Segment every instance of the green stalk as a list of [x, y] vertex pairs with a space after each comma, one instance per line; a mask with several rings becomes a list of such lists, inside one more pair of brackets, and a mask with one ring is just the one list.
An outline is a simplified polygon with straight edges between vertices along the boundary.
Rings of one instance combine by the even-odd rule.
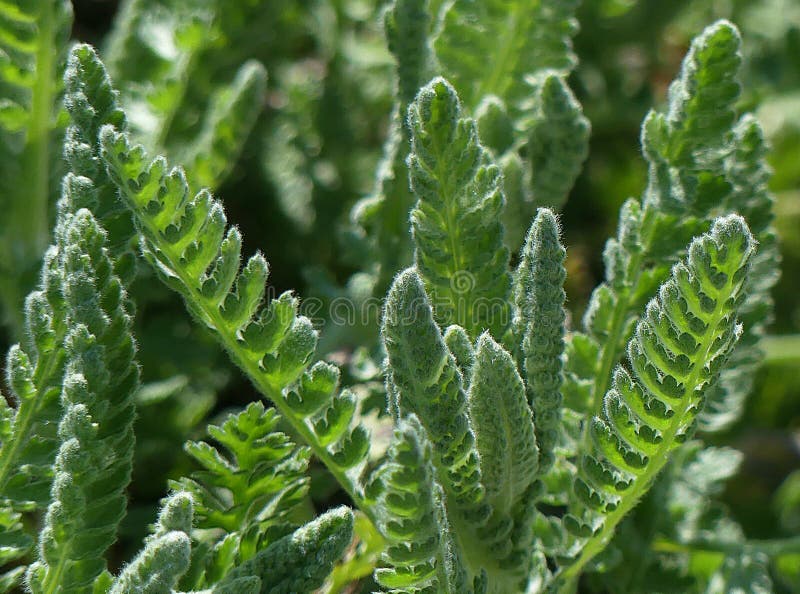
[[619, 360], [624, 347], [622, 334], [625, 328], [631, 306], [630, 302], [632, 289], [638, 285], [643, 269], [643, 263], [650, 251], [655, 227], [656, 209], [646, 202], [642, 213], [641, 238], [643, 249], [632, 255], [631, 269], [635, 271], [633, 277], [628, 284], [629, 288], [622, 292], [617, 293], [617, 302], [613, 313], [611, 331], [608, 337], [601, 346], [602, 353], [600, 367], [596, 376], [592, 393], [593, 403], [593, 415], [599, 416], [602, 410], [603, 397], [608, 389], [614, 367]]
[[663, 539], [655, 541], [653, 545], [653, 550], [666, 553], [696, 553], [700, 552], [721, 553], [727, 555], [736, 555], [744, 553], [761, 553], [770, 557], [788, 554], [800, 554], [800, 537], [791, 537], [791, 538], [768, 540], [750, 540], [742, 542], [729, 542], [706, 539], [681, 543]]
[[50, 137], [51, 121], [55, 91], [55, 48], [53, 43], [55, 20], [52, 0], [41, 2], [41, 11], [37, 23], [41, 40], [36, 55], [36, 75], [32, 95], [31, 116], [27, 132], [28, 152], [24, 178], [28, 183], [32, 184], [29, 195], [29, 201], [18, 201], [17, 222], [21, 237], [27, 242], [30, 256], [38, 258], [47, 246], [49, 235], [48, 210], [49, 203], [50, 157]]

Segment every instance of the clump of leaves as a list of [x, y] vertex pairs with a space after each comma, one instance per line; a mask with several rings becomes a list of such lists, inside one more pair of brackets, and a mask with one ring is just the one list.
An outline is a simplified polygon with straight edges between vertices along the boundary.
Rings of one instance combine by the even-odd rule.
[[[345, 386], [339, 367], [314, 358], [319, 334], [290, 291], [274, 297], [267, 289], [268, 263], [259, 252], [242, 263], [242, 235], [209, 189], [228, 173], [253, 116], [252, 101], [264, 92], [262, 68], [247, 64], [202, 118], [200, 136], [188, 134], [186, 72], [212, 48], [200, 34], [214, 13], [154, 7], [143, 1], [129, 3], [109, 54], [115, 72], [127, 71], [120, 54], [127, 47], [150, 66], [148, 78], [118, 93], [94, 49], [82, 44], [72, 49], [65, 69], [64, 104], [69, 120], [62, 147], [66, 165], [56, 224], [37, 287], [26, 299], [23, 342], [8, 353], [8, 380], [14, 397], [0, 400], [0, 562], [10, 565], [0, 579], [2, 591], [24, 584], [31, 592], [308, 592], [369, 574], [387, 592], [576, 592], [581, 576], [611, 575], [631, 587], [704, 591], [769, 589], [768, 566], [797, 543], [748, 543], [724, 509], [708, 502], [739, 461], [733, 450], [704, 446], [702, 436], [738, 419], [771, 307], [769, 291], [778, 273], [763, 136], [754, 117], [736, 115], [741, 39], [732, 23], [717, 22], [696, 38], [670, 91], [668, 110], [648, 114], [641, 131], [649, 181], [640, 198], [624, 202], [616, 236], [606, 243], [606, 280], [596, 289], [580, 329], [571, 327], [564, 310], [565, 253], [555, 207], [562, 202], [583, 161], [589, 127], [564, 79], [576, 62], [571, 50], [574, 3], [394, 1], [383, 14], [389, 45], [397, 60], [396, 103], [376, 195], [358, 206], [356, 220], [374, 259], [365, 271], [373, 291], [388, 283], [380, 330], [388, 416], [393, 432], [387, 451], [379, 451], [360, 410], [359, 385]], [[129, 288], [137, 259], [181, 297], [194, 320], [208, 331], [273, 408], [255, 402], [207, 429], [210, 441], [189, 441], [185, 449], [200, 469], [175, 481], [140, 552], [116, 574], [105, 559], [123, 516], [133, 457], [135, 400], [140, 378]], [[310, 520], [306, 469], [312, 456], [326, 468], [362, 515], [340, 506]], [[630, 519], [647, 504], [666, 511], [645, 528]], [[688, 562], [708, 548], [720, 553], [710, 565]], [[168, 39], [157, 47], [148, 25]], [[219, 21], [213, 35], [224, 35], [230, 22]], [[40, 531], [26, 518], [37, 513], [42, 519]], [[643, 545], [628, 547], [617, 534]], [[716, 477], [698, 480], [712, 466]]]

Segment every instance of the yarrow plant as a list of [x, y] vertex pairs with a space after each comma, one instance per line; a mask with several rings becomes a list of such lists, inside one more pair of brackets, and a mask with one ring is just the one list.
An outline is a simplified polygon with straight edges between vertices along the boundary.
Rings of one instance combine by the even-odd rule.
[[[265, 68], [250, 61], [201, 109], [193, 100], [209, 83], [192, 73], [205, 58], [214, 69], [225, 61], [214, 47], [252, 15], [251, 3], [183, 3], [126, 2], [103, 61], [88, 44], [65, 48], [71, 6], [64, 0], [2, 3], [3, 145], [20, 147], [2, 166], [9, 208], [24, 217], [19, 179], [32, 179], [36, 210], [58, 192], [56, 221], [35, 288], [26, 296], [22, 317], [8, 316], [23, 332], [7, 356], [7, 392], [0, 405], [0, 591], [114, 593], [276, 593], [356, 591], [358, 581], [385, 592], [496, 593], [602, 591], [602, 575], [617, 576], [624, 591], [770, 592], [769, 566], [797, 542], [751, 543], [712, 497], [741, 461], [739, 453], [703, 440], [738, 419], [761, 357], [758, 343], [769, 323], [778, 261], [763, 134], [754, 116], [737, 114], [741, 36], [727, 20], [712, 24], [695, 39], [669, 92], [667, 109], [648, 113], [640, 134], [648, 181], [640, 197], [626, 200], [604, 252], [605, 280], [594, 290], [583, 321], [569, 319], [565, 307], [566, 259], [558, 213], [587, 156], [590, 126], [566, 80], [574, 66], [575, 2], [393, 0], [382, 14], [389, 49], [396, 62], [395, 102], [374, 192], [354, 206], [349, 233], [362, 248], [361, 295], [386, 293], [377, 337], [381, 377], [385, 413], [376, 421], [366, 414], [361, 382], [315, 354], [320, 335], [291, 291], [276, 296], [266, 286], [270, 268], [261, 252], [242, 260], [243, 237], [213, 193], [230, 172], [253, 125], [265, 92]], [[122, 565], [108, 556], [124, 516], [136, 445], [134, 427], [142, 371], [134, 331], [135, 279], [150, 273], [182, 298], [188, 311], [265, 398], [208, 426], [208, 440], [189, 440], [184, 448], [197, 469], [174, 478], [139, 552]], [[347, 496], [347, 504], [311, 516], [309, 462], [322, 465]], [[1, 241], [10, 250], [17, 232], [33, 247], [48, 233], [8, 226]], [[692, 558], [705, 544], [719, 554], [701, 563]], [[5, 306], [18, 305], [17, 289], [4, 292]]]

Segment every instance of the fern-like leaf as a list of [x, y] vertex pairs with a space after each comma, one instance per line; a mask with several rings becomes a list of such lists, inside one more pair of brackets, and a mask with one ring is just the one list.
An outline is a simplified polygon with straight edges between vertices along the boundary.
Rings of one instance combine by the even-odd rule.
[[382, 522], [381, 531], [389, 542], [382, 559], [383, 566], [375, 570], [376, 579], [389, 593], [455, 593], [467, 592], [467, 573], [456, 542], [450, 532], [444, 506], [444, 494], [436, 480], [431, 447], [416, 416], [411, 415], [397, 425], [390, 449], [388, 463], [380, 470], [386, 488], [380, 500]]
[[192, 183], [195, 188], [207, 187], [214, 188], [218, 187], [231, 171], [256, 120], [261, 111], [265, 99], [266, 87], [266, 71], [259, 62], [251, 61], [242, 66], [229, 86], [223, 88], [217, 91], [206, 114], [199, 136], [190, 144], [190, 150], [186, 153], [178, 153], [176, 158], [192, 173]]
[[[390, 371], [387, 381], [394, 401], [390, 405], [400, 418], [412, 413], [418, 417], [432, 445], [433, 459], [438, 481], [443, 489], [450, 530], [461, 545], [465, 561], [474, 579], [485, 569], [489, 579], [505, 580], [512, 549], [510, 535], [513, 529], [513, 519], [502, 511], [494, 514], [487, 500], [481, 476], [480, 457], [471, 423], [462, 377], [455, 359], [447, 348], [440, 330], [433, 318], [431, 306], [419, 274], [411, 268], [397, 276], [387, 297], [382, 330]], [[493, 381], [483, 374], [477, 381], [484, 383]], [[507, 402], [508, 414], [516, 408]]]
[[503, 243], [503, 229], [500, 219], [504, 203], [501, 174], [480, 144], [474, 119], [462, 119], [461, 105], [454, 89], [444, 79], [436, 79], [422, 89], [409, 111], [409, 121], [412, 133], [412, 152], [409, 158], [410, 182], [418, 201], [411, 217], [417, 267], [434, 302], [437, 322], [442, 326], [458, 323], [473, 337], [488, 329], [494, 337], [500, 337], [511, 320], [507, 300], [510, 287], [508, 268], [508, 252]]
[[[305, 475], [308, 462], [309, 450], [296, 448], [285, 435], [275, 430], [280, 418], [273, 408], [266, 411], [261, 403], [252, 403], [238, 415], [230, 415], [221, 426], [210, 425], [208, 429], [209, 435], [225, 448], [219, 450], [204, 442], [187, 442], [185, 449], [203, 470], [173, 483], [172, 487], [193, 495], [198, 528], [202, 530], [221, 530], [226, 541], [226, 555], [218, 557], [207, 570], [206, 583], [211, 584], [226, 574], [233, 565], [251, 558], [254, 554], [296, 527], [290, 515], [307, 494], [308, 480]], [[199, 538], [208, 544], [207, 536]], [[235, 539], [229, 540], [230, 535], [235, 535]], [[218, 540], [213, 544], [224, 545]]]
[[[263, 105], [265, 91], [266, 73], [261, 63], [251, 61], [241, 66], [232, 81], [226, 85], [208, 82], [200, 97], [193, 96], [195, 80], [202, 71], [204, 62], [214, 57], [214, 51], [224, 32], [224, 14], [228, 9], [233, 13], [238, 11], [220, 2], [168, 3], [149, 0], [132, 0], [125, 2], [110, 38], [106, 63], [122, 94], [122, 103], [131, 118], [131, 134], [152, 152], [168, 154], [171, 159], [184, 165], [192, 172], [190, 182], [193, 190], [218, 187], [233, 167]], [[188, 118], [192, 123], [188, 130], [181, 119]], [[202, 122], [198, 131], [197, 120]]]
[[[97, 141], [87, 141], [87, 132], [96, 134], [99, 124], [109, 122], [124, 126], [124, 117], [116, 107], [114, 95], [102, 70], [97, 71], [95, 53], [86, 46], [78, 46], [70, 56], [66, 72], [66, 103], [75, 118], [67, 131], [64, 153], [70, 171], [63, 180], [53, 244], [45, 254], [38, 288], [27, 297], [25, 312], [26, 341], [10, 350], [7, 360], [9, 383], [17, 403], [16, 414], [3, 402], [0, 434], [0, 500], [4, 501], [2, 513], [13, 519], [20, 512], [45, 507], [50, 499], [51, 468], [58, 448], [56, 429], [62, 410], [59, 400], [65, 360], [64, 344], [69, 328], [68, 319], [77, 319], [83, 323], [98, 315], [113, 315], [116, 304], [112, 293], [100, 300], [95, 311], [90, 308], [75, 312], [65, 298], [67, 258], [72, 251], [69, 231], [80, 208], [91, 208], [113, 229], [115, 239], [108, 246], [114, 273], [128, 279], [132, 276], [132, 255], [127, 244], [132, 234], [132, 226], [127, 215], [121, 220], [114, 189], [97, 157]], [[85, 92], [90, 93], [95, 99], [93, 108], [88, 107]], [[84, 73], [83, 84], [78, 82], [75, 75], [80, 70]], [[13, 555], [19, 557], [25, 552], [17, 546]], [[99, 275], [109, 275], [111, 271], [101, 269]]]
[[153, 532], [145, 541], [144, 547], [132, 562], [125, 567], [114, 581], [108, 594], [162, 594], [171, 592], [180, 576], [189, 568], [191, 548], [191, 535], [193, 520], [193, 501], [191, 496], [184, 492], [176, 492], [165, 500], [160, 511], [158, 521]]
[[321, 586], [351, 541], [353, 533], [353, 513], [347, 508], [341, 507], [332, 510], [277, 541], [231, 571], [227, 578], [213, 588], [213, 594], [226, 594], [234, 591], [233, 584], [240, 588], [246, 578], [258, 578], [259, 588], [255, 590], [255, 580], [247, 579], [247, 587], [261, 594], [292, 594], [298, 592], [312, 592]]
[[669, 131], [664, 153], [670, 164], [689, 166], [697, 162], [699, 151], [708, 151], [709, 139], [715, 139], [720, 149], [723, 142], [729, 140], [730, 130], [735, 122], [736, 114], [733, 103], [740, 93], [738, 70], [741, 60], [740, 47], [741, 41], [737, 30], [729, 23], [720, 23], [706, 30], [693, 44], [684, 61], [680, 77], [669, 86], [669, 109], [664, 121]]
[[60, 272], [61, 262], [57, 248], [52, 247], [44, 259], [41, 288], [27, 297], [26, 322], [30, 342], [24, 348], [17, 344], [8, 351], [7, 364], [8, 383], [17, 401], [16, 413], [12, 416], [7, 404], [4, 408], [5, 423], [0, 450], [0, 494], [12, 507], [31, 509], [47, 506], [52, 475], [51, 466], [58, 446], [55, 429], [61, 414], [59, 395], [65, 357], [62, 348], [67, 329], [65, 319], [67, 306], [61, 294], [64, 273]]
[[483, 489], [480, 483], [479, 460], [474, 437], [467, 412], [467, 399], [455, 360], [448, 350], [438, 327], [433, 319], [432, 309], [420, 277], [414, 269], [407, 269], [396, 278], [387, 297], [383, 321], [383, 336], [388, 356], [391, 384], [396, 389], [397, 401], [394, 406], [400, 416], [413, 413], [420, 419], [433, 445], [435, 465], [439, 471], [439, 479], [454, 507], [474, 514], [483, 498]]
[[87, 592], [105, 568], [104, 552], [115, 540], [117, 526], [125, 512], [126, 503], [124, 491], [130, 479], [133, 451], [134, 392], [138, 386], [139, 371], [134, 361], [135, 347], [132, 339], [125, 292], [120, 281], [113, 273], [113, 266], [105, 247], [105, 234], [88, 211], [80, 209], [65, 230], [64, 277], [63, 293], [68, 307], [67, 325], [70, 329], [64, 347], [67, 360], [61, 396], [64, 411], [58, 430], [60, 444], [55, 463], [51, 500], [39, 540], [39, 560], [28, 569], [27, 582], [32, 592]]
[[533, 420], [526, 396], [524, 386], [511, 355], [485, 333], [478, 340], [468, 397], [470, 416], [476, 435], [476, 444], [480, 455], [487, 498], [497, 512], [511, 514], [523, 499], [536, 476], [538, 465], [538, 450], [535, 437]]
[[537, 206], [546, 206], [556, 209], [561, 207], [574, 183], [588, 154], [588, 145], [590, 125], [579, 104], [563, 78], [553, 73], [548, 73], [539, 84], [534, 84], [535, 94], [522, 126], [528, 137], [526, 148], [528, 154], [531, 200]]
[[687, 259], [674, 267], [671, 276], [648, 306], [628, 346], [630, 371], [620, 365], [615, 369], [613, 386], [605, 397], [602, 413], [591, 421], [592, 451], [584, 454], [579, 474], [575, 481], [572, 513], [564, 518], [564, 524], [578, 539], [576, 560], [564, 568], [561, 581], [569, 583], [594, 556], [605, 547], [619, 522], [650, 487], [654, 478], [669, 460], [669, 452], [690, 437], [696, 426], [708, 387], [715, 382], [742, 330], [735, 317], [743, 296], [749, 262], [755, 250], [755, 241], [741, 216], [733, 215], [716, 220], [709, 233], [695, 240], [689, 248]]
[[495, 161], [503, 173], [507, 205], [504, 219], [507, 246], [515, 252], [523, 241], [528, 222], [537, 206], [561, 207], [576, 178], [588, 151], [589, 123], [565, 81], [577, 61], [572, 50], [572, 37], [578, 29], [574, 14], [578, 4], [575, 0], [530, 0], [498, 1], [454, 0], [443, 7], [434, 46], [443, 76], [452, 82], [463, 102], [465, 111], [479, 119], [481, 138], [493, 152]]
[[[135, 232], [130, 216], [118, 199], [116, 187], [109, 177], [101, 158], [98, 134], [102, 125], [112, 125], [121, 130], [127, 129], [127, 119], [119, 104], [118, 94], [113, 88], [110, 80], [94, 49], [90, 45], [80, 44], [73, 48], [69, 57], [65, 74], [65, 106], [70, 117], [70, 125], [67, 130], [64, 146], [64, 156], [71, 172], [64, 185], [68, 191], [59, 204], [60, 209], [74, 212], [81, 208], [90, 209], [108, 234], [109, 251], [113, 254], [115, 271], [127, 285], [135, 275], [135, 257], [130, 245]], [[80, 178], [87, 178], [93, 182], [91, 188], [86, 188]]]
[[414, 99], [418, 91], [428, 79], [431, 58], [428, 37], [431, 26], [427, 0], [394, 0], [383, 13], [384, 29], [389, 50], [396, 59], [397, 94], [400, 113], [404, 113], [408, 106]]
[[[141, 146], [132, 146], [127, 136], [107, 126], [101, 133], [105, 159], [125, 201], [135, 218], [141, 234], [143, 253], [165, 283], [183, 296], [190, 312], [210, 329], [235, 362], [273, 403], [356, 501], [360, 500], [357, 483], [365, 464], [369, 448], [368, 434], [362, 425], [351, 427], [356, 410], [354, 397], [347, 391], [337, 393], [338, 371], [321, 362], [305, 373], [316, 346], [317, 334], [308, 318], [297, 315], [298, 301], [289, 293], [262, 304], [268, 272], [267, 263], [261, 254], [257, 254], [239, 271], [241, 236], [236, 228], [228, 228], [223, 206], [205, 190], [192, 196], [182, 170], [169, 168], [161, 156], [150, 162]], [[298, 381], [297, 390], [289, 390]]]
[[133, 145], [127, 135], [108, 124], [100, 131], [103, 159], [137, 225], [144, 255], [165, 283], [182, 295], [190, 312], [211, 330], [233, 360], [251, 379], [259, 390], [274, 403], [284, 417], [357, 502], [363, 499], [359, 479], [364, 471], [370, 445], [366, 428], [353, 422], [356, 413], [355, 398], [349, 391], [338, 392], [338, 369], [319, 362], [307, 370], [316, 345], [317, 334], [308, 318], [297, 315], [298, 302], [289, 292], [264, 304], [268, 265], [261, 254], [255, 254], [240, 271], [241, 236], [237, 228], [228, 228], [223, 206], [206, 191], [191, 194], [183, 170], [176, 168], [170, 169], [162, 156], [149, 161], [142, 145]]
[[531, 409], [528, 405], [523, 382], [517, 371], [513, 357], [491, 338], [487, 332], [478, 339], [468, 396], [470, 419], [475, 432], [477, 449], [480, 457], [482, 477], [488, 503], [492, 506], [493, 514], [488, 526], [494, 530], [512, 530], [492, 547], [492, 552], [500, 561], [498, 570], [487, 566], [490, 581], [494, 590], [524, 589], [531, 572], [534, 557], [531, 553], [531, 524], [539, 458]]
[[[732, 24], [722, 21], [707, 28], [694, 42], [683, 64], [680, 76], [671, 88], [668, 114], [650, 113], [642, 126], [642, 142], [649, 165], [648, 185], [641, 201], [628, 200], [621, 210], [617, 237], [608, 241], [604, 254], [606, 265], [606, 280], [593, 294], [583, 322], [588, 341], [581, 338], [572, 341], [572, 346], [581, 347], [581, 351], [571, 350], [568, 359], [568, 391], [579, 394], [597, 414], [602, 406], [602, 396], [611, 381], [611, 375], [634, 324], [635, 314], [667, 276], [670, 268], [680, 257], [691, 236], [703, 233], [712, 218], [740, 208], [730, 203], [736, 201], [729, 155], [731, 142], [736, 142], [734, 104], [738, 96], [738, 69], [741, 63], [739, 33]], [[762, 209], [769, 210], [762, 192], [756, 200]], [[580, 388], [581, 378], [592, 379]], [[680, 233], [665, 231], [680, 228]]]
[[763, 353], [758, 345], [773, 317], [773, 300], [770, 293], [778, 279], [780, 256], [773, 220], [774, 197], [768, 187], [770, 170], [765, 157], [767, 149], [760, 125], [754, 117], [745, 115], [734, 128], [734, 150], [727, 164], [728, 177], [732, 184], [732, 190], [726, 201], [726, 206], [745, 217], [759, 243], [759, 249], [751, 264], [745, 300], [740, 309], [739, 318], [743, 325], [743, 334], [727, 368], [722, 373], [719, 381], [710, 391], [707, 405], [700, 419], [701, 428], [707, 432], [724, 430], [741, 417], [747, 395], [751, 393], [756, 370], [762, 361]]
[[151, 150], [158, 150], [165, 146], [172, 121], [180, 109], [194, 62], [206, 46], [214, 39], [210, 33], [214, 13], [210, 3], [163, 3], [150, 0], [134, 0], [127, 2], [110, 38], [111, 43], [105, 53], [108, 70], [122, 89], [122, 102], [131, 119], [131, 131]]
[[515, 345], [524, 373], [528, 402], [534, 413], [537, 441], [539, 445], [541, 473], [545, 472], [555, 463], [554, 449], [559, 439], [562, 399], [560, 390], [563, 379], [563, 361], [566, 312], [565, 307], [566, 296], [563, 288], [566, 272], [564, 265], [566, 253], [560, 241], [558, 224], [553, 212], [541, 208], [529, 231], [516, 274], [514, 292], [516, 310], [514, 323]]
[[[61, 347], [69, 326], [65, 323], [70, 305], [64, 301], [65, 259], [69, 250], [66, 245], [72, 220], [80, 208], [90, 208], [121, 233], [118, 241], [111, 246], [115, 273], [130, 271], [130, 259], [123, 259], [132, 228], [129, 220], [117, 225], [119, 214], [114, 189], [98, 162], [97, 145], [84, 142], [86, 133], [97, 132], [99, 124], [109, 122], [124, 125], [124, 117], [116, 107], [113, 94], [103, 71], [98, 72], [96, 57], [88, 46], [78, 46], [71, 54], [67, 71], [67, 103], [74, 117], [74, 124], [68, 129], [65, 156], [72, 171], [64, 178], [54, 241], [44, 258], [39, 289], [28, 296], [25, 313], [27, 341], [21, 346], [12, 347], [8, 359], [9, 384], [17, 397], [18, 411], [10, 425], [10, 434], [0, 442], [0, 492], [3, 496], [20, 501], [47, 502], [49, 486], [34, 479], [35, 475], [45, 476], [49, 462], [42, 447], [49, 441], [54, 452], [52, 427], [56, 424], [60, 411], [57, 404], [64, 356]], [[24, 481], [32, 490], [35, 483], [44, 487], [43, 496], [9, 495], [17, 483], [9, 476], [16, 466], [25, 467], [30, 477]], [[31, 460], [21, 463], [29, 446], [35, 449], [38, 461]], [[94, 100], [92, 106], [88, 106], [84, 92], [90, 92]], [[76, 75], [81, 70], [83, 84], [77, 82]]]
[[378, 268], [370, 271], [375, 277], [376, 293], [381, 296], [388, 287], [394, 274], [401, 268], [409, 264], [411, 253], [407, 232], [407, 214], [413, 205], [414, 198], [407, 184], [408, 174], [407, 157], [409, 149], [410, 134], [406, 114], [418, 90], [430, 76], [432, 58], [428, 40], [431, 24], [427, 8], [429, 0], [394, 0], [386, 9], [383, 16], [384, 29], [388, 45], [396, 62], [396, 101], [389, 119], [389, 131], [384, 145], [383, 158], [378, 168], [375, 191], [372, 195], [356, 203], [351, 214], [359, 234], [367, 236], [371, 259], [369, 265]]

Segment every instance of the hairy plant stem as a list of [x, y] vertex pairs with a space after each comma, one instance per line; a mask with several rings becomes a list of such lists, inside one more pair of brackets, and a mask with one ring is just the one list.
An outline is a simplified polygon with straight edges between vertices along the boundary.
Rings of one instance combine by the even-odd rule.
[[599, 415], [602, 409], [603, 397], [608, 388], [614, 366], [619, 360], [624, 344], [622, 334], [625, 328], [631, 306], [630, 300], [632, 291], [638, 283], [643, 270], [643, 262], [648, 254], [654, 237], [656, 213], [656, 208], [646, 200], [642, 215], [641, 232], [641, 243], [643, 247], [638, 253], [633, 254], [630, 268], [634, 271], [634, 276], [627, 282], [625, 291], [617, 294], [617, 300], [612, 319], [611, 332], [601, 347], [602, 351], [600, 367], [595, 379], [592, 393], [593, 403], [593, 415]]

